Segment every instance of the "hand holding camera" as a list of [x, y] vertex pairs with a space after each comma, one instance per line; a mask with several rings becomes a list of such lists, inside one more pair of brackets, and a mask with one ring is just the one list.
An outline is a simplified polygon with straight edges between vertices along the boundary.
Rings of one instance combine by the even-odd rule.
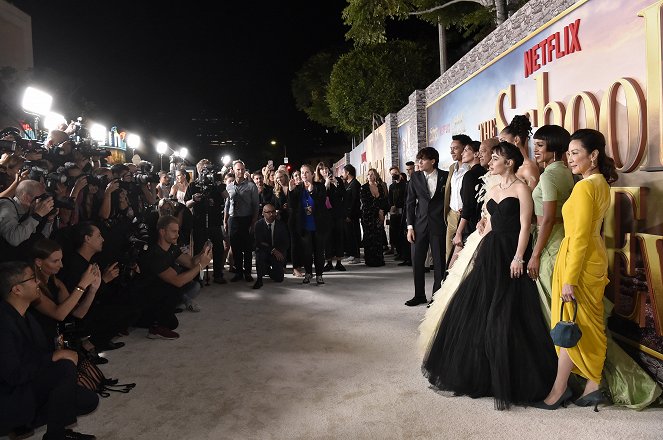
[[49, 215], [54, 208], [54, 202], [53, 198], [45, 193], [37, 199], [35, 203], [33, 212], [41, 217], [45, 217]]
[[120, 185], [119, 180], [115, 179], [108, 184], [105, 191], [105, 195], [109, 195], [119, 189]]

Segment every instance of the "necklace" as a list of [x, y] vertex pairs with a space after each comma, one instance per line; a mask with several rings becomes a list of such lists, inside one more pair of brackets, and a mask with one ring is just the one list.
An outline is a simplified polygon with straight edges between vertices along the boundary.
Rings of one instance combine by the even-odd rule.
[[499, 182], [498, 185], [501, 188], [499, 189], [505, 190], [509, 188], [514, 184], [516, 180], [518, 180], [517, 178], [513, 180], [505, 187], [502, 186], [502, 182]]

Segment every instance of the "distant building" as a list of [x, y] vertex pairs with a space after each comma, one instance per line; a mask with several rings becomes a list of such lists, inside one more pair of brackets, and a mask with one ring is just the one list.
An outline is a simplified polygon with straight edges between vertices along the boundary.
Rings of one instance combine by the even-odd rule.
[[18, 71], [34, 68], [33, 59], [32, 28], [31, 17], [13, 5], [8, 3], [4, 0], [0, 0], [0, 67], [12, 67]]
[[223, 116], [206, 112], [203, 112], [191, 118], [191, 126], [194, 131], [194, 148], [204, 156], [212, 160], [216, 160], [218, 156], [228, 154], [234, 157], [247, 151], [249, 144], [249, 125], [248, 121], [238, 118]]

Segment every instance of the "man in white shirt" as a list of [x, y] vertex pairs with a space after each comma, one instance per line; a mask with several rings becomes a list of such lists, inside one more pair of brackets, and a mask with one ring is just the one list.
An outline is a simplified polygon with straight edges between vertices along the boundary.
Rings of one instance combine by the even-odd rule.
[[470, 168], [468, 164], [462, 164], [461, 160], [463, 149], [472, 142], [471, 138], [464, 134], [452, 136], [452, 141], [450, 147], [451, 157], [454, 162], [450, 167], [445, 189], [445, 195], [444, 218], [446, 226], [446, 261], [448, 261], [453, 249], [452, 241], [456, 233], [461, 216], [462, 206], [461, 191], [463, 178], [465, 174]]

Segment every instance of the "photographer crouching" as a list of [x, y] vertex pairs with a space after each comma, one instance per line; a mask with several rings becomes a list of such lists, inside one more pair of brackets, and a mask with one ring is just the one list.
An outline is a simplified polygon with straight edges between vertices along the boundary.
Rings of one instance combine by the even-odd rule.
[[53, 222], [57, 214], [52, 197], [46, 193], [43, 183], [31, 180], [23, 180], [16, 186], [16, 194], [12, 199], [6, 198], [0, 199], [0, 261], [7, 261], [27, 258], [30, 245], [41, 238], [48, 238], [51, 234], [53, 227]]
[[194, 253], [200, 253], [203, 249], [208, 240], [212, 245], [213, 267], [213, 282], [220, 284], [226, 283], [223, 273], [225, 259], [223, 221], [225, 197], [227, 198], [226, 188], [223, 182], [223, 177], [219, 170], [207, 159], [203, 159], [196, 164], [198, 178], [189, 185], [185, 197], [186, 205], [193, 212], [193, 237]]
[[[201, 270], [211, 261], [212, 249], [211, 245], [204, 245], [202, 252], [193, 257], [182, 253], [177, 243], [179, 234], [179, 224], [176, 218], [171, 216], [161, 216], [157, 223], [157, 229], [158, 237], [156, 245], [150, 248], [141, 261], [142, 277], [141, 284], [144, 295], [143, 315], [141, 322], [149, 325], [148, 339], [179, 339], [179, 334], [173, 331], [178, 325], [178, 321], [174, 314], [176, 306], [183, 301], [188, 307], [196, 304], [192, 301], [201, 289], [197, 279]], [[187, 268], [182, 272], [181, 267]]]

